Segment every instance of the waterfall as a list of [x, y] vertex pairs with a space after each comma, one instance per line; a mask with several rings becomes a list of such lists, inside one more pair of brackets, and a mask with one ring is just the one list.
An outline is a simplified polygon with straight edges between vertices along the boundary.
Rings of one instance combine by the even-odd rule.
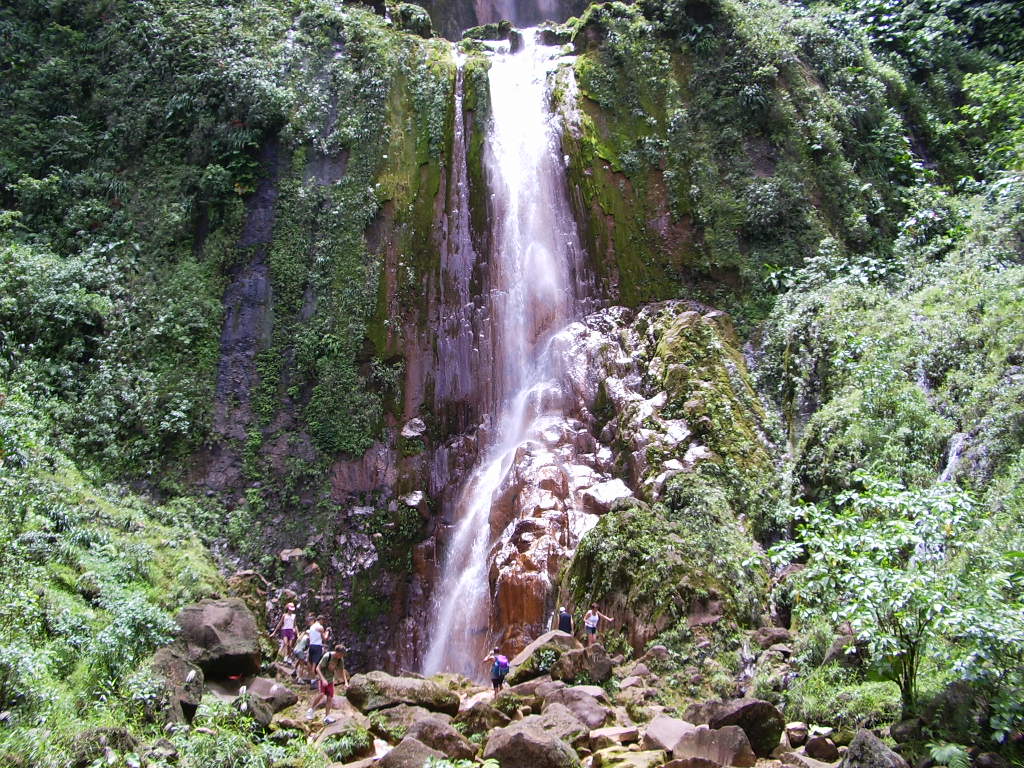
[[485, 161], [492, 199], [493, 228], [488, 267], [489, 292], [485, 298], [490, 319], [491, 381], [476, 384], [490, 394], [488, 413], [493, 428], [486, 430], [479, 460], [457, 495], [450, 515], [454, 526], [449, 539], [439, 582], [435, 584], [429, 645], [421, 666], [428, 675], [445, 669], [479, 679], [485, 671], [479, 662], [501, 629], [490, 627], [488, 557], [493, 541], [491, 514], [493, 497], [513, 464], [518, 448], [536, 432], [537, 424], [560, 408], [551, 361], [543, 354], [551, 337], [578, 315], [582, 292], [577, 286], [582, 254], [568, 199], [554, 119], [548, 108], [547, 76], [560, 50], [537, 45], [534, 30], [524, 30], [524, 47], [514, 55], [504, 51], [495, 53], [489, 77], [493, 120], [486, 144]]

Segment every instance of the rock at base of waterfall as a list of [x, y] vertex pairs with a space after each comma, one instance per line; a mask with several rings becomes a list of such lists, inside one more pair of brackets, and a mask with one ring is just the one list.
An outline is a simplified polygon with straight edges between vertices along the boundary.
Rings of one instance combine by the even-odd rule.
[[736, 725], [743, 729], [755, 753], [760, 757], [767, 757], [779, 744], [784, 728], [784, 721], [782, 715], [770, 702], [752, 698], [731, 700], [715, 707], [707, 721], [711, 728], [720, 729], [726, 726]]
[[441, 752], [426, 745], [414, 738], [407, 736], [402, 741], [379, 760], [377, 764], [381, 768], [421, 768], [431, 758], [445, 758]]
[[506, 726], [512, 721], [509, 717], [486, 701], [478, 700], [457, 715], [455, 721], [463, 726], [464, 730], [470, 734], [484, 733], [490, 730]]
[[448, 757], [457, 760], [469, 760], [473, 758], [476, 752], [476, 746], [467, 738], [456, 730], [444, 716], [433, 714], [417, 720], [408, 729], [407, 736], [414, 738], [432, 748], [438, 750]]
[[581, 499], [584, 510], [594, 514], [603, 514], [610, 510], [616, 501], [632, 497], [632, 490], [620, 479], [615, 479], [596, 484], [586, 489], [581, 492]]
[[428, 680], [403, 677], [395, 677], [380, 671], [374, 671], [369, 673], [354, 675], [346, 692], [347, 699], [363, 713], [402, 704], [420, 706], [432, 711], [443, 712], [453, 716], [458, 713], [459, 700], [457, 695]]
[[599, 644], [595, 644], [583, 649], [575, 649], [564, 652], [551, 667], [551, 677], [556, 680], [563, 680], [568, 682], [577, 681], [584, 677], [595, 683], [603, 683], [612, 676], [612, 662], [603, 646]]
[[601, 697], [605, 696], [604, 691], [597, 686], [574, 686], [560, 689], [545, 698], [542, 712], [547, 713], [553, 706], [562, 705], [591, 730], [602, 727], [612, 716], [612, 710], [602, 704], [595, 692], [600, 692]]
[[672, 754], [673, 758], [703, 758], [714, 762], [721, 766], [739, 766], [744, 768], [755, 765], [757, 758], [743, 730], [737, 726], [731, 725], [716, 729], [703, 725], [684, 733], [673, 749]]
[[662, 749], [671, 753], [684, 735], [694, 730], [696, 726], [683, 720], [663, 715], [659, 715], [647, 725], [642, 744], [645, 749]]

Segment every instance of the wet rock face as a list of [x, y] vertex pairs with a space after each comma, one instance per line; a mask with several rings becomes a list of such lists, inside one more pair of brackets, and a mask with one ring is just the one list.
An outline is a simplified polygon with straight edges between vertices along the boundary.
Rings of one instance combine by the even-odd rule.
[[[721, 491], [733, 508], [755, 514], [763, 502], [755, 499], [773, 472], [763, 412], [750, 384], [727, 316], [688, 302], [666, 302], [635, 312], [617, 306], [602, 310], [566, 327], [551, 340], [549, 352], [555, 377], [535, 394], [537, 412], [554, 403], [563, 416], [537, 419], [530, 435], [520, 446], [492, 505], [491, 526], [497, 540], [492, 549], [489, 579], [492, 599], [491, 630], [507, 652], [516, 652], [547, 629], [555, 605], [552, 584], [583, 538], [604, 515], [639, 502], [660, 502], [673, 486], [691, 484], [711, 467], [727, 466], [735, 481]], [[686, 607], [692, 626], [716, 622], [730, 611], [713, 589], [702, 600]], [[637, 647], [663, 629], [640, 616], [627, 618]]]

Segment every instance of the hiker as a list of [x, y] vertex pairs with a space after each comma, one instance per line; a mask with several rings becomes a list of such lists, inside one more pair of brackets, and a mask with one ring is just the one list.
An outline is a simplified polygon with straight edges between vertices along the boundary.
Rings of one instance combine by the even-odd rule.
[[308, 656], [309, 636], [308, 631], [303, 631], [296, 642], [293, 651], [293, 659], [295, 668], [292, 675], [293, 678], [300, 682], [308, 684], [311, 680], [314, 674], [308, 662]]
[[282, 659], [289, 661], [296, 638], [296, 631], [295, 627], [296, 617], [295, 606], [293, 602], [288, 602], [285, 609], [271, 633], [271, 635], [280, 634], [280, 639], [279, 652]]
[[323, 655], [316, 667], [316, 673], [319, 680], [319, 694], [307, 711], [306, 720], [312, 720], [315, 715], [315, 710], [323, 700], [325, 707], [324, 723], [329, 724], [335, 722], [336, 718], [330, 716], [331, 708], [335, 694], [335, 683], [340, 681], [344, 686], [348, 686], [348, 677], [344, 662], [345, 646], [339, 643], [334, 646], [333, 650]]
[[559, 608], [558, 623], [557, 629], [568, 634], [573, 634], [573, 623], [571, 614], [563, 606]]
[[[308, 635], [308, 663], [311, 670], [315, 671], [324, 653], [325, 636], [326, 634], [322, 620], [322, 616], [314, 618], [311, 613], [310, 617], [312, 620], [307, 631]], [[315, 682], [315, 679], [311, 683]]]
[[491, 680], [494, 690], [495, 698], [501, 689], [505, 679], [509, 671], [509, 662], [508, 658], [500, 653], [499, 647], [495, 646], [492, 653], [483, 660], [484, 663], [492, 662], [491, 673]]
[[587, 638], [587, 645], [589, 646], [595, 643], [597, 638], [597, 629], [600, 620], [604, 619], [609, 622], [613, 622], [612, 618], [604, 614], [599, 611], [596, 603], [592, 603], [590, 609], [584, 616], [584, 622]]

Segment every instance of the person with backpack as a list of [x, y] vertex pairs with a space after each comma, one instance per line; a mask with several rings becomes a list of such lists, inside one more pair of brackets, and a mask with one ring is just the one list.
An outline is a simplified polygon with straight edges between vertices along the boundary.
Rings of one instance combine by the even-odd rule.
[[597, 630], [599, 622], [602, 618], [612, 623], [612, 618], [603, 614], [599, 611], [596, 603], [592, 603], [590, 610], [584, 615], [584, 622], [587, 638], [587, 645], [589, 646], [595, 643], [597, 639]]
[[500, 653], [500, 648], [496, 646], [491, 654], [484, 659], [484, 663], [491, 662], [491, 680], [494, 690], [495, 698], [500, 691], [504, 683], [505, 678], [509, 671], [509, 662], [508, 658]]
[[335, 694], [335, 685], [339, 680], [344, 686], [348, 686], [348, 677], [344, 661], [345, 647], [339, 643], [334, 646], [333, 650], [326, 653], [321, 657], [316, 667], [316, 673], [319, 680], [319, 692], [317, 697], [306, 712], [306, 720], [312, 720], [315, 714], [315, 710], [323, 701], [325, 706], [325, 714], [324, 723], [329, 724], [336, 720], [330, 716], [331, 708]]

